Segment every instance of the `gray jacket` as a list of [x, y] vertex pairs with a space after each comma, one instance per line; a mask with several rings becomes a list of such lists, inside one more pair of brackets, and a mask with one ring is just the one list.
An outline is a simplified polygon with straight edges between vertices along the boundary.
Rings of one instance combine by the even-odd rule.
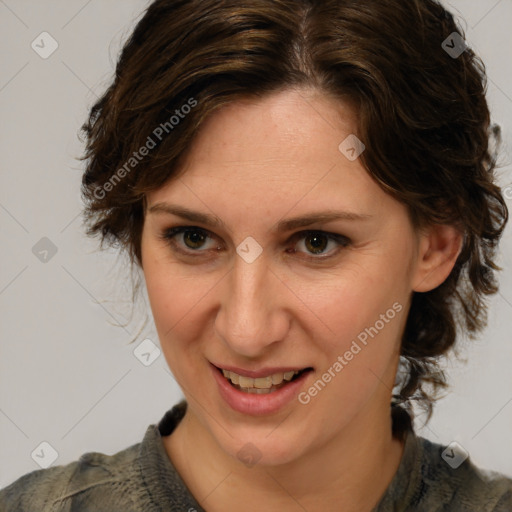
[[[185, 413], [187, 403], [181, 402], [166, 413], [158, 425], [149, 425], [142, 441], [113, 455], [92, 452], [83, 454], [78, 460], [67, 464], [34, 471], [21, 477], [0, 491], [0, 512], [200, 512], [204, 510], [190, 493], [168, 457], [161, 436], [170, 435]], [[382, 499], [373, 512], [512, 512], [512, 479], [495, 472], [479, 469], [468, 458], [456, 468], [457, 451], [431, 442], [408, 431], [403, 458], [396, 474]]]

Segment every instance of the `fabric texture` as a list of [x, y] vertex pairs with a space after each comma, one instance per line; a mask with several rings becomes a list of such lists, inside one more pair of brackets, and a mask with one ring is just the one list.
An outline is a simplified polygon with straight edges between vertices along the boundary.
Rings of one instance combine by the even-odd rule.
[[[0, 491], [0, 512], [205, 512], [190, 493], [167, 455], [161, 436], [171, 435], [187, 409], [184, 400], [168, 411], [157, 425], [153, 424], [148, 427], [142, 441], [112, 455], [95, 452], [84, 453], [76, 462], [34, 471], [22, 476]], [[374, 512], [512, 512], [512, 479], [496, 472], [477, 468], [468, 458], [454, 470], [441, 456], [446, 447], [417, 436], [411, 429], [407, 434], [403, 456], [397, 472]]]

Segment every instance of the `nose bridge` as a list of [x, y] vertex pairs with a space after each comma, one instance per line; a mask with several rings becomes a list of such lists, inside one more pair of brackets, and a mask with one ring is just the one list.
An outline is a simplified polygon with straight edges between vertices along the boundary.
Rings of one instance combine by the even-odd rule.
[[219, 312], [216, 321], [217, 330], [222, 339], [229, 345], [233, 352], [250, 357], [257, 357], [269, 345], [283, 336], [283, 332], [277, 332], [277, 318], [278, 312], [276, 308], [275, 277], [272, 273], [265, 258], [261, 256], [251, 263], [246, 262], [243, 258], [237, 256], [232, 270], [229, 277], [226, 281], [226, 286]]

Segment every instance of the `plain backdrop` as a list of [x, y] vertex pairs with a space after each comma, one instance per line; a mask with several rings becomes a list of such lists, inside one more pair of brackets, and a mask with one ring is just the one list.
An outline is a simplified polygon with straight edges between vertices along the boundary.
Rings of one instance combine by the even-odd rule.
[[[147, 337], [159, 345], [152, 322], [137, 336], [141, 315], [136, 309], [130, 322], [131, 289], [125, 261], [117, 259], [115, 251], [97, 251], [97, 241], [86, 239], [81, 221], [80, 181], [84, 164], [77, 159], [84, 149], [77, 135], [91, 105], [110, 82], [119, 50], [148, 3], [141, 0], [0, 0], [0, 168], [0, 314], [0, 488], [39, 466], [36, 461], [56, 455], [53, 465], [68, 463], [89, 450], [112, 454], [142, 440], [148, 424], [155, 423], [182, 397], [162, 355], [147, 367], [134, 355], [134, 348]], [[512, 474], [512, 447], [510, 440], [512, 421], [512, 226], [508, 226], [501, 247], [501, 290], [490, 302], [489, 326], [476, 342], [468, 343], [463, 353], [468, 362], [447, 361], [452, 393], [437, 404], [432, 421], [425, 427], [417, 420], [419, 434], [441, 444], [456, 441], [468, 451], [477, 465]], [[446, 3], [461, 16], [468, 43], [486, 62], [489, 79], [488, 96], [494, 121], [501, 125], [504, 138], [499, 183], [507, 189], [508, 205], [512, 207], [511, 143], [512, 139], [512, 0], [460, 0]], [[45, 59], [39, 54], [52, 50], [52, 44], [59, 47]], [[142, 301], [139, 308], [150, 307]]]

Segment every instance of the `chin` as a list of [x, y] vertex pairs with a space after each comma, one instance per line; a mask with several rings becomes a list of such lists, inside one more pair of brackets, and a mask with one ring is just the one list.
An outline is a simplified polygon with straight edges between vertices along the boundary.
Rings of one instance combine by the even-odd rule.
[[[281, 427], [266, 427], [257, 429], [245, 426], [234, 429], [226, 429], [233, 437], [228, 434], [221, 428], [216, 428], [213, 433], [220, 448], [226, 453], [248, 468], [256, 466], [277, 466], [289, 463], [300, 457], [304, 450], [304, 436], [294, 436], [283, 426]], [[276, 432], [282, 427], [281, 433]], [[220, 433], [220, 438], [215, 435]]]

